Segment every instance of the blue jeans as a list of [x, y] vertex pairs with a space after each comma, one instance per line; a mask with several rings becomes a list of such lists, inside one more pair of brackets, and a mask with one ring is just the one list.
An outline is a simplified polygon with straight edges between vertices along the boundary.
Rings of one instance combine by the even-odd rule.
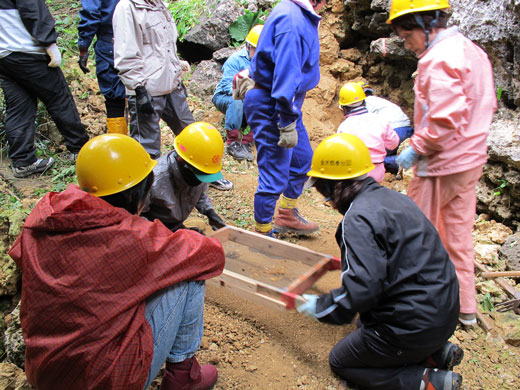
[[165, 361], [174, 363], [181, 362], [188, 358], [193, 357], [199, 347], [203, 332], [203, 313], [204, 307], [205, 285], [203, 281], [195, 281], [191, 282], [181, 282], [159, 292], [148, 299], [146, 304], [145, 313], [146, 319], [152, 328], [154, 345], [153, 357], [148, 376], [144, 389], [148, 387], [152, 380], [156, 377]]
[[239, 129], [239, 130], [243, 128], [244, 113], [243, 112], [243, 104], [242, 100], [234, 100], [232, 96], [220, 93], [213, 96], [212, 101], [213, 103], [219, 111], [225, 114], [225, 129], [228, 130]]

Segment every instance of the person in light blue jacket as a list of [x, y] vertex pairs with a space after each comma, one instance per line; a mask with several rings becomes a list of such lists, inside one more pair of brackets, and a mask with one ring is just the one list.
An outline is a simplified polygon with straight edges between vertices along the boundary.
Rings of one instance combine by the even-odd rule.
[[244, 116], [242, 100], [235, 100], [232, 95], [233, 87], [233, 78], [239, 72], [249, 67], [251, 60], [254, 56], [257, 44], [263, 25], [255, 25], [249, 32], [245, 40], [245, 47], [231, 55], [225, 62], [223, 66], [223, 73], [222, 78], [216, 88], [212, 101], [219, 111], [225, 114], [225, 129], [227, 134], [226, 145], [226, 152], [237, 160], [244, 160], [253, 161], [254, 157], [252, 153], [253, 134], [249, 131], [247, 134], [243, 133], [240, 141], [239, 139], [240, 135], [247, 123]]
[[[245, 94], [244, 103], [244, 112], [254, 135], [259, 173], [258, 185], [254, 200], [255, 230], [261, 234], [272, 235], [277, 233], [290, 232], [307, 235], [319, 229], [317, 224], [306, 221], [299, 213], [296, 207], [297, 198], [301, 195], [306, 179], [306, 173], [310, 168], [312, 152], [307, 132], [303, 123], [301, 109], [306, 93], [317, 85], [320, 79], [319, 62], [320, 47], [319, 43], [318, 28], [321, 18], [315, 11], [327, 1], [305, 0], [282, 0], [272, 11], [267, 19], [259, 39], [255, 55], [251, 62], [249, 74], [256, 86]], [[272, 223], [277, 201], [281, 196], [276, 221]]]

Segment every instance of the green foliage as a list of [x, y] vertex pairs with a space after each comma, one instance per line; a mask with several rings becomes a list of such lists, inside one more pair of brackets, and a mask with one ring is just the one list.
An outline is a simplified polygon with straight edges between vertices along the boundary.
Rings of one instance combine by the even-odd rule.
[[496, 196], [501, 195], [503, 191], [503, 189], [507, 187], [508, 183], [505, 179], [500, 179], [499, 181], [500, 185], [493, 190], [495, 191], [493, 195]]
[[486, 293], [481, 302], [481, 305], [484, 310], [488, 312], [492, 311], [494, 308], [493, 302], [490, 293]]
[[264, 24], [264, 19], [268, 16], [268, 11], [263, 10], [259, 10], [253, 13], [248, 10], [246, 10], [244, 15], [243, 15], [230, 25], [229, 31], [231, 38], [231, 45], [236, 47], [243, 43], [249, 31], [256, 25], [260, 24]]
[[500, 85], [497, 90], [497, 101], [499, 101], [500, 100], [502, 95], [503, 89]]
[[179, 35], [178, 39], [182, 42], [186, 34], [194, 25], [198, 24], [199, 18], [203, 15], [210, 15], [209, 9], [208, 9], [204, 0], [180, 0], [168, 3], [168, 8], [172, 15], [177, 26], [177, 30]]

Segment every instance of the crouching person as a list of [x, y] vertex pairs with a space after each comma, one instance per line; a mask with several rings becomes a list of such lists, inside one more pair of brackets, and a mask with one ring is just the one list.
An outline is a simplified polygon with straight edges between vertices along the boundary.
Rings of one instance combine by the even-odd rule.
[[224, 151], [224, 143], [218, 130], [213, 126], [204, 122], [196, 122], [189, 125], [174, 139], [174, 150], [160, 157], [154, 169], [154, 181], [142, 215], [151, 220], [159, 219], [172, 231], [184, 228], [184, 222], [195, 208], [208, 218], [210, 226], [215, 230], [225, 226], [225, 222], [215, 211], [211, 201], [207, 194], [208, 184], [222, 179], [222, 158]]
[[25, 370], [30, 384], [39, 390], [54, 389], [130, 389], [141, 390], [147, 388], [166, 360], [166, 371], [160, 389], [210, 389], [217, 380], [217, 369], [210, 365], [200, 366], [194, 356], [201, 340], [203, 329], [204, 280], [220, 275], [224, 266], [224, 252], [218, 241], [188, 230], [180, 230], [173, 233], [159, 221], [151, 222], [139, 216], [143, 202], [153, 182], [153, 169], [156, 163], [136, 140], [121, 134], [105, 134], [88, 141], [79, 152], [76, 169], [79, 186], [71, 185], [61, 193], [50, 192], [42, 198], [28, 217], [21, 233], [9, 253], [22, 271], [21, 323], [26, 346]]
[[332, 206], [344, 216], [336, 232], [336, 239], [341, 251], [341, 287], [322, 295], [303, 295], [307, 300], [298, 310], [323, 322], [338, 324], [350, 323], [359, 312], [358, 329], [341, 340], [331, 351], [329, 360], [332, 371], [342, 378], [365, 389], [403, 390], [451, 390], [460, 389], [462, 377], [451, 370], [462, 360], [463, 352], [457, 345], [447, 342], [457, 326], [459, 310], [458, 282], [454, 268], [436, 230], [412, 200], [404, 195], [379, 185], [375, 180], [367, 175], [373, 168], [368, 149], [356, 135], [336, 134], [324, 140], [315, 150], [312, 162], [309, 185], [314, 185], [322, 195], [331, 199]]

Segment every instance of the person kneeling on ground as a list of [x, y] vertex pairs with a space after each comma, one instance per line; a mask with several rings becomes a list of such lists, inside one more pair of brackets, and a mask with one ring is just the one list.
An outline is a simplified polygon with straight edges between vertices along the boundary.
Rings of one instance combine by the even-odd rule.
[[448, 342], [457, 325], [459, 310], [458, 282], [455, 270], [435, 228], [414, 203], [406, 196], [380, 185], [367, 175], [373, 168], [368, 149], [359, 138], [348, 134], [336, 134], [325, 139], [315, 150], [307, 186], [315, 186], [319, 193], [331, 200], [332, 206], [344, 216], [336, 231], [336, 240], [341, 250], [341, 287], [320, 296], [304, 293], [306, 301], [297, 310], [323, 322], [335, 324], [349, 323], [359, 312], [358, 329], [341, 340], [331, 351], [329, 361], [332, 371], [345, 380], [367, 389], [402, 390], [460, 390], [462, 377], [451, 369], [462, 361], [463, 351], [456, 345]]
[[[374, 91], [366, 82], [359, 82], [366, 96], [365, 103], [368, 112], [380, 116], [384, 121], [388, 122], [399, 137], [399, 145], [414, 134], [414, 130], [411, 126], [409, 118], [398, 105], [387, 99], [374, 95]], [[396, 162], [398, 147], [387, 151], [386, 157], [384, 159], [384, 165], [387, 172], [397, 174], [399, 170], [399, 166]]]
[[348, 82], [341, 88], [340, 93], [339, 103], [344, 115], [344, 120], [340, 125], [337, 132], [351, 134], [360, 138], [369, 149], [371, 159], [374, 164], [375, 168], [367, 174], [372, 177], [379, 183], [383, 181], [385, 173], [385, 169], [384, 160], [388, 150], [396, 148], [399, 144], [399, 136], [392, 128], [389, 123], [380, 116], [369, 112], [365, 104], [366, 96], [361, 86], [355, 82]]
[[[234, 100], [233, 93], [233, 79], [237, 73], [248, 68], [255, 53], [258, 41], [263, 25], [255, 25], [249, 32], [245, 39], [245, 47], [231, 55], [225, 62], [223, 66], [223, 73], [222, 78], [218, 85], [212, 98], [213, 103], [219, 111], [225, 114], [225, 129], [227, 134], [226, 145], [226, 150], [228, 154], [237, 160], [243, 160], [254, 161], [252, 150], [253, 134], [250, 130], [246, 135], [243, 131], [244, 125], [247, 125], [243, 109], [243, 100]], [[241, 141], [239, 141], [239, 136], [242, 131]]]
[[194, 356], [202, 339], [205, 280], [220, 275], [223, 269], [225, 258], [221, 243], [189, 230], [170, 231], [159, 221], [151, 222], [139, 216], [145, 198], [153, 182], [153, 169], [156, 163], [136, 140], [121, 134], [106, 134], [94, 138], [85, 144], [78, 154], [76, 169], [79, 186], [71, 185], [63, 192], [46, 194], [29, 215], [22, 231], [9, 253], [22, 271], [22, 292], [20, 316], [26, 347], [25, 369], [29, 383], [39, 390], [56, 389], [112, 389], [141, 390], [146, 388], [156, 376], [166, 359], [166, 368], [161, 390], [186, 389], [210, 389], [217, 380], [217, 369], [211, 365], [200, 366]]
[[215, 212], [210, 199], [206, 194], [208, 184], [222, 178], [222, 157], [224, 150], [223, 140], [218, 130], [213, 126], [204, 122], [196, 122], [187, 126], [174, 140], [174, 150], [160, 157], [154, 169], [154, 179], [149, 196], [145, 205], [142, 215], [150, 220], [158, 219], [172, 231], [185, 228], [183, 224], [195, 207], [200, 213], [208, 217], [209, 223], [214, 230], [224, 227], [225, 223], [219, 215]]

